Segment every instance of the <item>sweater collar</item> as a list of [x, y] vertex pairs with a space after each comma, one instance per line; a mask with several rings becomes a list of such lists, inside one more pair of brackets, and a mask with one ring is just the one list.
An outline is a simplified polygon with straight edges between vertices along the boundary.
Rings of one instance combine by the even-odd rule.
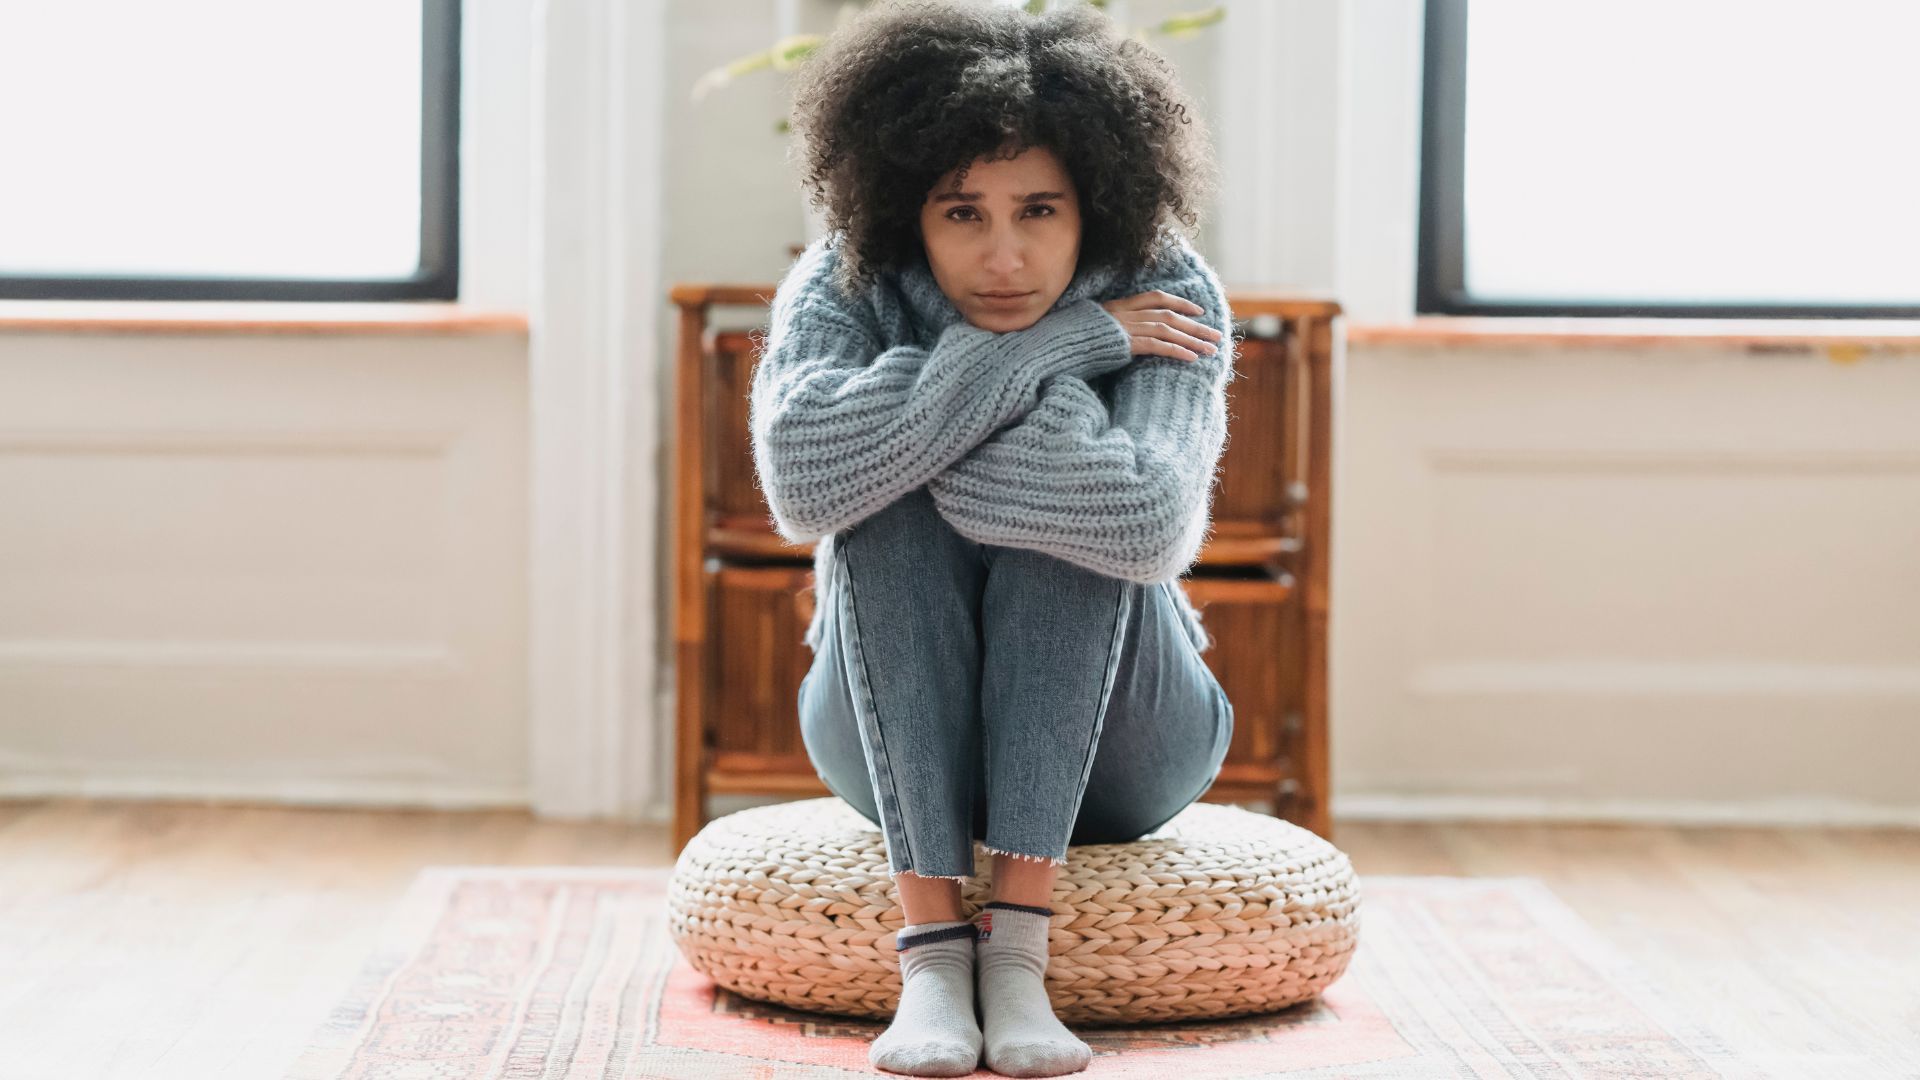
[[[940, 287], [923, 252], [904, 268], [890, 274], [901, 297], [917, 323], [930, 336], [937, 336], [951, 325], [964, 321], [964, 317]], [[1110, 265], [1089, 266], [1083, 263], [1050, 310], [1057, 310], [1085, 298], [1108, 299], [1116, 284], [1118, 275]]]

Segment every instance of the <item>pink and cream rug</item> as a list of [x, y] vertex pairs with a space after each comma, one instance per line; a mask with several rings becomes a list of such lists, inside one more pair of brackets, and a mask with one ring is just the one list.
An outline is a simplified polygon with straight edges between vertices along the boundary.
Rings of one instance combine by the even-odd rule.
[[[359, 977], [291, 1070], [288, 1080], [622, 1080], [793, 1080], [877, 1074], [866, 1063], [867, 1045], [885, 1024], [804, 1013], [758, 1003], [719, 989], [682, 960], [666, 928], [666, 869], [432, 867], [422, 872], [399, 904]], [[1464, 1077], [1707, 1077], [1760, 1075], [1705, 1031], [1672, 1013], [1608, 944], [1542, 885], [1528, 878], [1363, 877], [1359, 942], [1349, 971], [1320, 998], [1267, 1016], [1118, 1028], [1075, 1028], [1096, 1055], [1081, 1076], [1195, 1080], [1232, 1077], [1417, 1078]]]

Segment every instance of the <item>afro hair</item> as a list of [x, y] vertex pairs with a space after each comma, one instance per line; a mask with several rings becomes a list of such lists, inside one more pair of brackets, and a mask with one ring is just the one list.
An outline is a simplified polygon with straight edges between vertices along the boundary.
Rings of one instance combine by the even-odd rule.
[[987, 0], [882, 0], [840, 27], [796, 73], [790, 122], [808, 200], [825, 213], [827, 230], [839, 234], [839, 285], [853, 290], [870, 283], [879, 271], [905, 266], [922, 253], [919, 213], [935, 182], [957, 168], [956, 185], [976, 160], [1012, 157], [1032, 146], [1046, 146], [1060, 158], [1076, 186], [1083, 222], [1081, 260], [1130, 272], [1147, 266], [1175, 222], [1194, 230], [1215, 189], [1216, 171], [1209, 135], [1167, 61], [1138, 40], [1122, 35], [1104, 11], [1079, 3], [1038, 14]]

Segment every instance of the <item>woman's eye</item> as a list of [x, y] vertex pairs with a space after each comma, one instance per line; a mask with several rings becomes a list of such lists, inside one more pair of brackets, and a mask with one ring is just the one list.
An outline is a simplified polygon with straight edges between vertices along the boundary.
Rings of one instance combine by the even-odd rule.
[[[962, 206], [954, 208], [946, 215], [950, 220], [963, 221], [975, 219], [974, 211], [969, 207]], [[1056, 212], [1051, 205], [1040, 204], [1026, 208], [1035, 211], [1045, 211], [1045, 216], [1053, 216]], [[955, 217], [964, 212], [968, 217]]]

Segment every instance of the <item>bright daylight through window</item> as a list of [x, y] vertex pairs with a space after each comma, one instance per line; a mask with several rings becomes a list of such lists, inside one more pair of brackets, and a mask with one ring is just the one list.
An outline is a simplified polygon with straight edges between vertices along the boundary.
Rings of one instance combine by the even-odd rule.
[[0, 100], [5, 102], [6, 169], [0, 169], [0, 281], [62, 277], [353, 280], [409, 279], [419, 274], [422, 254], [423, 10], [419, 0], [337, 0], [308, 4], [230, 0], [88, 3], [0, 1]]
[[1815, 5], [1714, 0], [1631, 0], [1574, 4], [1516, 0], [1472, 0], [1467, 23], [1460, 288], [1479, 301], [1774, 305], [1920, 305], [1920, 68], [1913, 51], [1920, 38], [1920, 4], [1841, 0]]

